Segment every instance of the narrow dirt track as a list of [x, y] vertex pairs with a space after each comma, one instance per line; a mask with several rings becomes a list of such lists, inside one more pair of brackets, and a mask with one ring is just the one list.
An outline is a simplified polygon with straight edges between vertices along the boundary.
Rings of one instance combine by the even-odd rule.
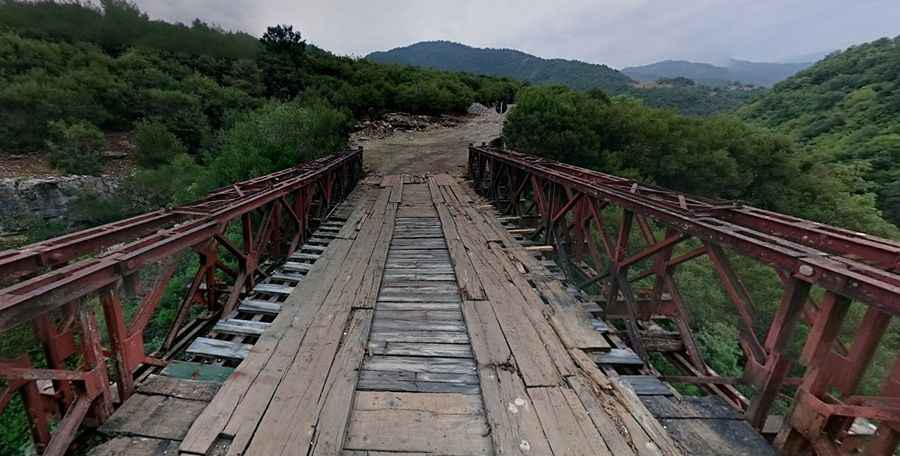
[[418, 175], [444, 173], [458, 176], [464, 174], [467, 157], [467, 146], [472, 143], [478, 144], [492, 140], [500, 135], [503, 116], [492, 111], [479, 115], [469, 115], [461, 125], [452, 128], [438, 127], [424, 131], [406, 132], [399, 132], [386, 138], [367, 140], [358, 142], [364, 149], [364, 164], [370, 175], [385, 175], [408, 174]]

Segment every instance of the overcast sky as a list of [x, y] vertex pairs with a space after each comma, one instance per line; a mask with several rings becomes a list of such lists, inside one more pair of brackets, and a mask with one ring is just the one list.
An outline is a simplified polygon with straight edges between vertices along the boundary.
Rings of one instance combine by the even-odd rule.
[[152, 17], [187, 23], [197, 17], [229, 29], [238, 29], [259, 36], [267, 26], [280, 23], [293, 24], [310, 42], [338, 54], [361, 56], [376, 50], [385, 50], [426, 40], [451, 40], [475, 46], [516, 48], [542, 57], [572, 58], [619, 68], [667, 59], [681, 59], [718, 63], [732, 57], [757, 61], [781, 61], [841, 48], [885, 36], [900, 36], [900, 0], [546, 0], [542, 1], [480, 0], [136, 0], [137, 4]]

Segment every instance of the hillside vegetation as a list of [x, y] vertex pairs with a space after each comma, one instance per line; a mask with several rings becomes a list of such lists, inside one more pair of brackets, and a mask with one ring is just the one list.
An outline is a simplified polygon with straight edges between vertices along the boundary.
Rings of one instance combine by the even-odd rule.
[[741, 111], [741, 115], [752, 122], [778, 130], [798, 140], [803, 146], [804, 154], [811, 159], [852, 171], [860, 177], [853, 186], [860, 192], [874, 192], [878, 198], [878, 206], [889, 220], [900, 225], [900, 37], [891, 39], [887, 38], [853, 47], [832, 55], [810, 68], [776, 85], [773, 90]]
[[461, 44], [445, 41], [429, 41], [381, 52], [370, 53], [366, 58], [374, 62], [404, 64], [438, 69], [507, 77], [521, 80], [536, 84], [562, 84], [581, 91], [599, 87], [611, 93], [619, 93], [627, 90], [632, 82], [629, 77], [605, 65], [592, 64], [575, 60], [553, 59], [545, 59], [516, 50], [504, 49], [475, 48]]
[[673, 109], [687, 115], [708, 115], [721, 112], [733, 111], [753, 98], [759, 92], [729, 85], [711, 87], [690, 82], [673, 84], [666, 80], [651, 86], [641, 86], [627, 75], [608, 66], [563, 59], [544, 59], [517, 50], [476, 48], [446, 41], [432, 41], [419, 43], [387, 51], [370, 53], [366, 58], [371, 61], [402, 64], [421, 67], [507, 77], [524, 81], [536, 85], [561, 85], [577, 90], [586, 91], [596, 89], [615, 95], [627, 95], [641, 100], [648, 106]]
[[776, 63], [752, 62], [732, 59], [724, 66], [678, 60], [667, 60], [641, 66], [629, 67], [622, 69], [623, 73], [639, 81], [652, 82], [662, 79], [682, 77], [687, 78], [702, 84], [714, 87], [726, 87], [731, 85], [735, 82], [746, 85], [770, 86], [791, 76], [813, 65], [813, 62], [803, 63]]

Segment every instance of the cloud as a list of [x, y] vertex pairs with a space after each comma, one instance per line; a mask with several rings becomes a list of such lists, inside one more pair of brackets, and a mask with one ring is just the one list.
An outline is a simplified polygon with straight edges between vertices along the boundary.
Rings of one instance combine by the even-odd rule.
[[720, 62], [732, 57], [763, 61], [776, 61], [806, 54], [842, 48], [852, 44], [900, 34], [900, 3], [895, 0], [683, 0], [592, 0], [527, 1], [442, 0], [137, 0], [138, 6], [152, 17], [185, 23], [199, 17], [205, 21], [260, 36], [269, 24], [292, 23], [308, 40], [335, 53], [359, 56], [424, 40], [445, 39], [483, 47], [510, 47], [546, 57], [573, 58], [620, 67], [668, 59]]

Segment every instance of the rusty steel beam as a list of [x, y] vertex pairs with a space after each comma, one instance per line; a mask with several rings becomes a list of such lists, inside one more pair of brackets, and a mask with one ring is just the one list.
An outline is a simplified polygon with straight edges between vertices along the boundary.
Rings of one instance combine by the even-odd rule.
[[[477, 189], [506, 213], [517, 215], [534, 214], [539, 220], [530, 226], [554, 246], [559, 259], [573, 258], [572, 266], [581, 274], [582, 286], [598, 287], [606, 318], [623, 322], [631, 346], [645, 361], [648, 349], [666, 356], [684, 374], [665, 377], [673, 381], [696, 384], [739, 409], [756, 429], [761, 429], [777, 397], [793, 399], [794, 404], [775, 443], [783, 454], [843, 454], [861, 449], [867, 454], [892, 454], [900, 440], [900, 360], [884, 380], [880, 395], [869, 397], [857, 391], [893, 317], [900, 316], [900, 243], [735, 203], [701, 198], [647, 185], [632, 180], [516, 152], [483, 146], [469, 148], [469, 173]], [[724, 297], [733, 306], [740, 331], [737, 342], [746, 357], [742, 377], [720, 377], [704, 363], [691, 331], [689, 309], [675, 279], [674, 270], [684, 263], [703, 257], [707, 273], [718, 279]], [[748, 291], [754, 284], [745, 284], [731, 259], [737, 254], [770, 267], [779, 279], [783, 295], [773, 315], [759, 316]], [[673, 322], [681, 341], [660, 348], [647, 335], [658, 317]], [[857, 417], [876, 421], [879, 430], [873, 438], [850, 438], [849, 429]], [[849, 308], [854, 301], [868, 307], [861, 322], [847, 329]], [[733, 385], [741, 382], [755, 388], [751, 401], [744, 397]], [[837, 337], [842, 328], [854, 332], [849, 346]], [[787, 349], [792, 342], [804, 342], [799, 356]], [[642, 271], [631, 275], [629, 268], [643, 263]], [[676, 255], [674, 250], [683, 242], [689, 244]], [[807, 331], [796, 331], [800, 325], [807, 325]], [[787, 377], [796, 371], [803, 376]]]
[[[900, 315], [900, 275], [885, 269], [879, 269], [849, 257], [841, 257], [800, 242], [792, 236], [780, 236], [738, 224], [718, 215], [727, 209], [717, 208], [696, 198], [683, 198], [688, 204], [681, 208], [671, 192], [663, 193], [658, 189], [625, 179], [613, 179], [577, 168], [511, 151], [503, 151], [486, 147], [472, 147], [469, 154], [516, 167], [529, 173], [535, 179], [552, 182], [676, 228], [699, 239], [727, 246], [742, 254], [791, 273], [798, 279], [843, 294], [881, 309], [893, 315]], [[882, 256], [896, 258], [900, 245], [891, 241], [868, 236], [852, 238], [842, 235], [823, 234], [824, 230], [818, 229], [809, 231], [809, 238], [828, 239], [842, 240], [855, 239], [854, 245], [867, 246], [851, 252], [857, 257], [876, 260]], [[874, 249], [882, 255], [876, 258], [870, 253]], [[544, 204], [539, 200], [539, 208]]]

